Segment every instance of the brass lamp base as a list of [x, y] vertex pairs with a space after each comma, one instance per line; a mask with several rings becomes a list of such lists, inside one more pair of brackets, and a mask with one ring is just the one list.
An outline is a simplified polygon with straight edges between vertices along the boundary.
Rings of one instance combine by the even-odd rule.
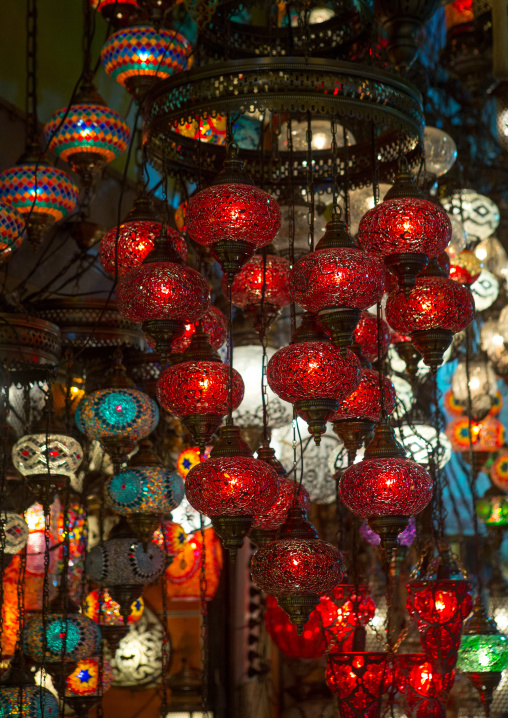
[[277, 597], [278, 604], [285, 612], [288, 616], [291, 622], [296, 627], [298, 635], [302, 635], [303, 629], [305, 625], [308, 621], [311, 614], [318, 604], [320, 599], [318, 595], [302, 595], [300, 596], [295, 595], [291, 596]]
[[247, 535], [252, 525], [254, 518], [250, 516], [215, 516], [210, 518], [213, 527], [219, 537], [224, 548], [228, 549], [232, 561], [236, 561], [236, 556], [237, 550], [243, 546], [245, 536]]
[[338, 401], [331, 399], [324, 399], [314, 398], [296, 402], [294, 406], [297, 414], [307, 422], [308, 426], [309, 432], [314, 438], [316, 445], [320, 444], [322, 434], [326, 433], [326, 426], [327, 422], [338, 408]]

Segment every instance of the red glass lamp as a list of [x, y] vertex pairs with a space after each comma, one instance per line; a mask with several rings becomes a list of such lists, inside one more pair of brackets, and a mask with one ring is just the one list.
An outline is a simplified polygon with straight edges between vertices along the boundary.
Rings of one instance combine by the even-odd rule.
[[425, 198], [407, 168], [407, 163], [404, 157], [394, 184], [385, 196], [384, 201], [368, 211], [360, 221], [358, 239], [360, 244], [366, 252], [383, 257], [386, 267], [399, 279], [399, 286], [407, 290], [414, 286], [416, 275], [424, 269], [429, 259], [437, 256], [445, 249], [451, 238], [451, 223], [444, 209]]
[[191, 46], [184, 36], [173, 30], [161, 29], [157, 30], [149, 25], [137, 25], [124, 28], [110, 35], [102, 49], [101, 58], [106, 73], [123, 86], [138, 100], [158, 82], [187, 69]]
[[[235, 277], [231, 289], [233, 303], [242, 309], [251, 320], [257, 331], [263, 334], [277, 317], [281, 309], [290, 304], [289, 287], [289, 263], [287, 259], [269, 253], [266, 249], [263, 254], [257, 254], [247, 261]], [[222, 283], [223, 293], [227, 295], [227, 276], [223, 275]]]
[[[279, 484], [278, 494], [275, 502], [266, 512], [255, 517], [249, 537], [257, 546], [264, 545], [267, 541], [275, 538], [276, 532], [284, 523], [287, 519], [288, 513], [296, 499], [302, 510], [307, 513], [310, 509], [310, 498], [308, 492], [303, 485], [300, 485], [292, 479], [279, 475], [278, 486]], [[258, 458], [262, 460], [258, 451]]]
[[479, 278], [482, 268], [481, 262], [473, 251], [469, 250], [463, 250], [451, 260], [449, 276], [455, 281], [461, 284], [469, 286], [475, 282]]
[[316, 659], [324, 655], [326, 648], [319, 612], [316, 608], [311, 614], [300, 635], [284, 611], [278, 606], [276, 597], [266, 595], [266, 610], [264, 616], [267, 630], [278, 649], [288, 657], [295, 659]]
[[425, 654], [401, 654], [396, 657], [396, 683], [398, 688], [403, 695], [403, 702], [406, 713], [417, 718], [445, 718], [448, 695], [453, 685], [454, 679], [454, 672], [442, 672], [430, 663]]
[[137, 16], [139, 12], [139, 8], [137, 0], [91, 0], [92, 5], [107, 21], [112, 23], [115, 28], [119, 28], [128, 25], [131, 20]]
[[[226, 340], [227, 334], [227, 321], [226, 317], [222, 311], [216, 307], [210, 306], [209, 308], [201, 318], [199, 324], [207, 335], [210, 341], [212, 348], [216, 350], [220, 348]], [[186, 324], [184, 332], [181, 336], [175, 339], [172, 346], [172, 351], [178, 353], [182, 353], [190, 346], [191, 340], [197, 329], [197, 322]]]
[[330, 592], [342, 580], [343, 566], [342, 556], [336, 547], [319, 539], [315, 528], [307, 521], [305, 512], [298, 506], [293, 506], [288, 513], [288, 517], [278, 533], [276, 539], [260, 548], [253, 556], [251, 566], [252, 578], [258, 587], [271, 595], [276, 596], [280, 607], [286, 612], [300, 635], [312, 612], [319, 602], [320, 596]]
[[227, 277], [228, 285], [232, 284], [235, 274], [252, 255], [254, 251], [271, 243], [280, 229], [280, 210], [276, 201], [269, 194], [255, 186], [238, 158], [238, 145], [232, 141], [228, 146], [224, 167], [211, 186], [197, 193], [189, 200], [186, 217], [187, 232], [196, 243], [210, 248], [211, 253], [220, 264]]
[[[379, 373], [371, 368], [362, 368], [360, 384], [350, 395], [338, 403], [338, 409], [329, 420], [334, 423], [334, 431], [341, 439], [349, 453], [349, 460], [353, 462], [357, 451], [372, 434], [374, 423], [379, 421], [381, 409], [381, 394]], [[394, 387], [389, 378], [383, 376], [382, 384], [385, 411], [388, 416], [393, 412], [396, 402], [396, 395]]]
[[422, 355], [424, 361], [435, 373], [442, 363], [443, 355], [450, 344], [454, 334], [466, 328], [474, 318], [475, 308], [474, 299], [469, 289], [444, 276], [435, 264], [433, 275], [415, 279], [416, 283], [406, 296], [405, 291], [399, 290], [389, 295], [386, 307], [386, 318], [392, 328], [397, 332], [411, 336], [411, 340], [415, 347]]
[[[114, 227], [105, 234], [100, 243], [100, 260], [103, 267], [108, 274], [121, 278], [133, 269], [140, 267], [146, 257], [154, 248], [155, 239], [161, 234], [161, 224], [150, 199], [146, 194], [142, 193], [135, 198], [132, 209], [119, 227]], [[167, 226], [166, 230], [167, 240], [185, 262], [187, 258], [187, 247], [184, 239], [177, 231]]]
[[0, 173], [0, 201], [15, 209], [23, 216], [28, 239], [36, 246], [40, 244], [44, 234], [54, 223], [61, 220], [74, 210], [77, 204], [79, 192], [77, 187], [68, 175], [62, 170], [48, 164], [37, 144], [31, 144], [26, 150], [16, 165]]
[[331, 220], [327, 225], [326, 233], [317, 245], [316, 250], [298, 260], [291, 271], [290, 288], [292, 299], [307, 311], [316, 314], [320, 322], [330, 334], [334, 345], [344, 349], [352, 343], [352, 335], [360, 317], [360, 310], [368, 308], [380, 300], [384, 292], [385, 284], [385, 268], [377, 257], [370, 256], [356, 247], [348, 232], [347, 225], [340, 218], [340, 214], [334, 213]]
[[314, 437], [316, 444], [320, 444], [320, 437], [326, 430], [326, 423], [337, 409], [338, 402], [348, 396], [358, 387], [361, 377], [359, 360], [350, 350], [346, 350], [345, 354], [325, 340], [311, 315], [304, 313], [301, 324], [295, 333], [290, 345], [279, 350], [270, 359], [267, 369], [267, 380], [270, 387], [282, 400], [292, 403], [296, 411], [309, 424], [309, 431]]
[[185, 324], [197, 321], [207, 311], [210, 301], [210, 290], [207, 282], [198, 272], [183, 264], [181, 258], [169, 244], [166, 234], [163, 230], [156, 240], [153, 249], [145, 258], [141, 266], [132, 270], [120, 280], [117, 291], [118, 310], [130, 321], [143, 323], [143, 330], [155, 342], [157, 349], [163, 356], [169, 353], [173, 340], [182, 335], [185, 329]]
[[[367, 311], [362, 311], [360, 318], [353, 335], [353, 341], [360, 345], [363, 356], [370, 362], [375, 362], [378, 358], [378, 336], [377, 317]], [[382, 318], [381, 323], [381, 347], [382, 357], [387, 353], [391, 340], [390, 329], [386, 321]]]
[[336, 653], [329, 655], [326, 673], [326, 681], [329, 688], [337, 697], [341, 718], [377, 718], [382, 696], [389, 684], [388, 654], [371, 652], [355, 652], [353, 653]]
[[253, 458], [251, 448], [241, 439], [239, 428], [228, 424], [222, 427], [219, 440], [210, 453], [210, 457], [191, 469], [186, 478], [186, 495], [189, 502], [196, 510], [210, 517], [214, 528], [221, 539], [224, 547], [229, 549], [233, 558], [251, 527], [255, 516], [266, 512], [273, 504], [277, 496], [278, 486], [278, 477], [274, 469], [264, 462]]
[[323, 596], [317, 609], [321, 617], [328, 653], [346, 652], [354, 650], [353, 645], [356, 630], [364, 628], [370, 620], [374, 617], [376, 606], [369, 593], [369, 587], [365, 585], [357, 585], [344, 583], [335, 587], [329, 596]]
[[49, 150], [69, 163], [81, 178], [85, 186], [90, 186], [106, 164], [113, 160], [127, 149], [131, 135], [129, 127], [120, 114], [108, 108], [105, 102], [91, 82], [85, 82], [71, 107], [59, 110], [50, 119], [44, 128], [45, 138], [49, 143]]
[[[207, 335], [199, 328], [193, 336], [189, 347], [184, 353], [181, 361], [165, 369], [160, 376], [157, 383], [157, 398], [164, 409], [180, 419], [204, 453], [205, 448], [220, 425], [229, 408], [229, 388], [230, 372], [229, 367], [222, 363], [217, 353], [211, 346]], [[232, 409], [236, 410], [242, 401], [244, 392], [244, 383], [239, 373], [233, 368], [232, 377]]]
[[389, 557], [397, 545], [397, 535], [407, 527], [409, 517], [417, 514], [425, 508], [432, 497], [433, 482], [428, 472], [420, 465], [406, 458], [404, 449], [395, 439], [393, 430], [388, 427], [386, 421], [382, 421], [375, 429], [374, 436], [366, 451], [364, 460], [346, 469], [340, 478], [340, 495], [343, 502], [354, 514], [368, 520], [369, 525], [381, 538], [381, 544], [386, 550]]

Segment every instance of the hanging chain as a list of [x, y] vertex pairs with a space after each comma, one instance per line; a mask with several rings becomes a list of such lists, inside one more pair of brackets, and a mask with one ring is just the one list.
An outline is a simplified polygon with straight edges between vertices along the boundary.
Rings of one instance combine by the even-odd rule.
[[344, 167], [344, 198], [345, 220], [348, 227], [350, 226], [350, 209], [349, 186], [349, 139], [347, 130], [345, 126], [343, 126], [343, 142], [345, 154]]
[[26, 69], [27, 73], [26, 82], [26, 138], [28, 143], [36, 141], [38, 133], [37, 96], [37, 0], [27, 0], [26, 21]]
[[202, 673], [202, 702], [203, 718], [208, 718], [208, 692], [209, 670], [209, 636], [207, 596], [206, 555], [205, 533], [203, 516], [200, 513], [200, 534], [201, 538], [200, 589], [201, 627], [201, 651]]
[[312, 119], [311, 112], [307, 111], [307, 128], [306, 132], [307, 150], [307, 170], [306, 174], [307, 184], [308, 220], [308, 241], [310, 252], [314, 250], [315, 215], [314, 187], [313, 174], [312, 131]]
[[337, 207], [339, 200], [338, 164], [337, 160], [338, 154], [338, 148], [336, 136], [337, 134], [337, 123], [336, 118], [334, 115], [331, 120], [331, 133], [332, 137], [331, 144], [331, 157], [332, 163], [331, 167], [332, 183], [332, 206], [334, 209]]
[[263, 440], [269, 441], [268, 428], [268, 415], [267, 406], [268, 402], [267, 389], [267, 347], [265, 338], [264, 321], [264, 309], [266, 296], [267, 280], [267, 252], [263, 251], [262, 256], [263, 270], [263, 276], [261, 294], [261, 326], [260, 337], [263, 351], [262, 358], [261, 387], [262, 408], [263, 422]]

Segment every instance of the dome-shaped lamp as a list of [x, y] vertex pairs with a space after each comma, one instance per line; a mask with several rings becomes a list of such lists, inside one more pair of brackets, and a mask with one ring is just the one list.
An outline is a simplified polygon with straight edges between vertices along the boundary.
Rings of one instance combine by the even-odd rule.
[[34, 675], [28, 668], [24, 655], [20, 649], [16, 649], [8, 667], [0, 679], [0, 715], [11, 718], [27, 718], [32, 715], [38, 718], [59, 718], [59, 707], [57, 699], [47, 688], [36, 685]]
[[102, 637], [107, 641], [111, 654], [114, 655], [118, 647], [120, 641], [126, 634], [128, 630], [128, 626], [137, 622], [143, 614], [144, 610], [144, 603], [141, 597], [136, 598], [131, 605], [130, 610], [126, 624], [121, 613], [120, 605], [112, 599], [108, 591], [96, 589], [87, 595], [83, 611], [85, 615], [99, 625]]
[[373, 439], [366, 450], [364, 460], [345, 469], [340, 479], [340, 497], [344, 504], [356, 515], [368, 520], [369, 525], [381, 538], [381, 544], [390, 559], [393, 551], [397, 546], [397, 536], [407, 526], [409, 517], [418, 514], [429, 502], [432, 496], [433, 481], [428, 472], [418, 464], [407, 459], [404, 449], [395, 439], [393, 431], [384, 420], [376, 427]]
[[276, 201], [266, 192], [256, 187], [238, 158], [238, 144], [230, 142], [227, 149], [227, 154], [223, 169], [216, 178], [211, 186], [195, 194], [189, 201], [186, 217], [187, 231], [191, 238], [199, 244], [210, 248], [212, 256], [218, 261], [227, 277], [227, 282], [231, 286], [235, 275], [256, 250], [272, 242], [280, 228], [280, 210]]
[[22, 215], [19, 211], [4, 201], [0, 201], [0, 263], [7, 261], [11, 254], [17, 250], [22, 244], [25, 233], [25, 227]]
[[[119, 227], [114, 227], [105, 233], [100, 243], [100, 257], [101, 263], [106, 272], [112, 276], [122, 277], [132, 270], [140, 267], [146, 257], [153, 249], [156, 238], [161, 234], [162, 225], [149, 197], [142, 191], [134, 200], [132, 209]], [[187, 258], [187, 247], [181, 234], [170, 227], [166, 227], [167, 240], [184, 262]]]
[[156, 238], [153, 249], [145, 258], [141, 266], [133, 269], [121, 279], [117, 291], [118, 309], [130, 322], [142, 322], [143, 331], [154, 341], [158, 352], [164, 357], [170, 352], [173, 340], [183, 334], [187, 323], [194, 322], [201, 318], [210, 305], [210, 290], [208, 284], [200, 273], [183, 264], [181, 258], [168, 242], [167, 234], [163, 226], [160, 235]]
[[157, 30], [149, 25], [134, 25], [120, 30], [109, 36], [101, 52], [101, 60], [106, 73], [126, 88], [133, 97], [139, 100], [158, 82], [187, 69], [189, 55], [191, 51], [190, 43], [178, 32], [168, 29]]
[[151, 441], [145, 439], [140, 442], [139, 450], [131, 459], [127, 467], [123, 471], [108, 478], [104, 487], [106, 504], [117, 513], [126, 517], [137, 538], [142, 541], [145, 549], [155, 530], [159, 526], [164, 515], [168, 514], [180, 504], [185, 494], [183, 481], [176, 471], [169, 471], [164, 468], [163, 463], [155, 453]]
[[424, 362], [434, 374], [442, 363], [444, 353], [451, 343], [454, 334], [465, 329], [474, 318], [475, 306], [474, 300], [469, 289], [444, 276], [442, 270], [437, 263], [433, 262], [432, 275], [416, 279], [416, 283], [408, 293], [402, 290], [395, 291], [389, 295], [386, 307], [386, 318], [392, 329], [402, 334], [411, 336], [411, 340], [417, 350], [422, 354]]
[[[290, 304], [289, 285], [289, 261], [270, 252], [270, 248], [267, 247], [247, 261], [235, 276], [231, 288], [232, 300], [236, 307], [240, 307], [249, 318], [259, 334], [263, 337], [269, 327], [278, 316], [282, 308]], [[223, 293], [227, 296], [227, 276], [223, 275], [222, 281]]]
[[502, 673], [508, 666], [508, 638], [499, 631], [494, 620], [488, 616], [480, 599], [476, 599], [472, 614], [465, 624], [459, 652], [457, 665], [467, 676], [480, 695], [486, 716], [490, 715], [490, 709], [493, 699], [493, 694], [500, 682]]
[[210, 517], [214, 528], [221, 539], [224, 547], [229, 549], [233, 559], [236, 554], [236, 550], [243, 545], [244, 538], [250, 529], [256, 516], [265, 512], [272, 506], [276, 499], [278, 490], [278, 479], [276, 471], [265, 462], [254, 458], [248, 444], [241, 439], [239, 428], [228, 424], [222, 427], [219, 440], [210, 453], [210, 458], [191, 469], [187, 476], [185, 485], [187, 499], [196, 510]]
[[[200, 327], [191, 339], [190, 347], [185, 350], [181, 361], [165, 369], [160, 376], [157, 383], [157, 396], [161, 405], [165, 410], [181, 419], [194, 440], [203, 451], [221, 424], [228, 411], [230, 398], [230, 369], [220, 359], [218, 354], [212, 347], [208, 337]], [[234, 368], [232, 374], [232, 410], [237, 409], [243, 399], [244, 387], [242, 378]]]
[[64, 218], [76, 208], [79, 193], [77, 187], [65, 172], [48, 164], [36, 144], [28, 147], [16, 165], [0, 173], [0, 201], [17, 210], [23, 217], [28, 238], [37, 248], [46, 232], [56, 222]]
[[298, 506], [293, 506], [289, 511], [287, 519], [278, 532], [276, 539], [260, 548], [253, 556], [251, 566], [253, 580], [259, 588], [276, 597], [279, 605], [287, 614], [300, 635], [312, 612], [317, 605], [321, 596], [331, 591], [341, 581], [344, 570], [342, 556], [336, 547], [319, 539], [316, 530], [307, 520], [305, 512]]
[[345, 354], [328, 342], [325, 337], [316, 326], [314, 318], [308, 313], [304, 313], [301, 324], [294, 334], [290, 345], [278, 350], [269, 361], [267, 368], [267, 381], [272, 390], [284, 401], [292, 403], [298, 415], [305, 419], [316, 443], [320, 444], [321, 436], [326, 430], [326, 423], [337, 409], [339, 401], [350, 395], [359, 385], [361, 376], [359, 359], [349, 350], [345, 349]]
[[330, 335], [334, 345], [340, 347], [345, 354], [346, 347], [352, 343], [353, 332], [360, 318], [360, 311], [368, 308], [380, 300], [384, 292], [385, 284], [385, 268], [377, 257], [370, 256], [356, 246], [350, 236], [345, 222], [341, 220], [340, 214], [334, 213], [331, 220], [327, 225], [326, 232], [314, 251], [304, 256], [296, 262], [291, 272], [290, 289], [292, 299], [307, 311], [317, 315], [319, 321]]
[[160, 547], [152, 542], [147, 545], [146, 550], [133, 534], [124, 517], [120, 521], [112, 530], [108, 539], [92, 548], [88, 553], [86, 560], [86, 570], [90, 579], [101, 586], [106, 587], [112, 599], [120, 605], [120, 611], [126, 626], [130, 614], [132, 605], [142, 594], [144, 586], [154, 583], [159, 579], [165, 568], [164, 552]]
[[415, 285], [416, 275], [424, 269], [430, 259], [440, 254], [447, 246], [451, 237], [451, 223], [445, 211], [439, 206], [427, 200], [417, 186], [403, 158], [398, 176], [382, 202], [366, 213], [360, 222], [358, 238], [360, 244], [366, 252], [383, 257], [386, 267], [399, 279], [399, 286], [406, 292]]
[[129, 127], [120, 114], [108, 108], [92, 83], [85, 82], [76, 96], [75, 101], [70, 108], [64, 108], [56, 112], [44, 127], [44, 134], [50, 150], [62, 159], [68, 162], [83, 181], [85, 187], [90, 186], [100, 174], [104, 166], [116, 158], [127, 149], [131, 135]]

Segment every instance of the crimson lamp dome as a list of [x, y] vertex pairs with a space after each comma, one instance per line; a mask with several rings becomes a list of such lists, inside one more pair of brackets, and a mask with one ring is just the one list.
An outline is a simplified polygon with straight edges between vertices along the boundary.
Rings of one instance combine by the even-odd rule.
[[[359, 321], [354, 331], [353, 338], [354, 343], [360, 344], [362, 355], [370, 362], [377, 361], [378, 355], [378, 338], [377, 317], [371, 313], [364, 310], [361, 314]], [[391, 340], [390, 328], [385, 320], [381, 318], [381, 336], [382, 356], [384, 356], [388, 350]]]

